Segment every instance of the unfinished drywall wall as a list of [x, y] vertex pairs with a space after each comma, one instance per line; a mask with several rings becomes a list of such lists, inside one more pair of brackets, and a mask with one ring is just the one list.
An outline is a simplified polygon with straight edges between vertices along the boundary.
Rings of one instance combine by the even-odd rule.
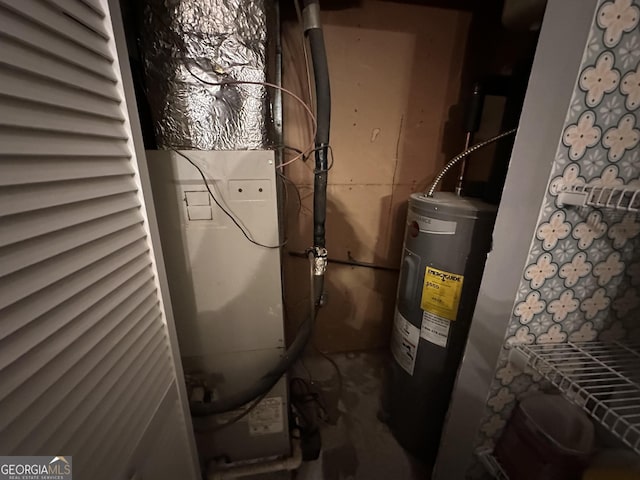
[[[364, 349], [386, 346], [393, 313], [397, 278], [408, 196], [428, 184], [449, 155], [460, 150], [464, 142], [459, 113], [452, 114], [452, 107], [459, 102], [461, 76], [471, 16], [470, 12], [380, 1], [365, 0], [359, 7], [322, 13], [330, 69], [332, 93], [332, 125], [331, 140], [335, 161], [329, 176], [328, 199], [327, 244], [330, 258], [373, 263], [387, 269], [377, 269], [330, 264], [327, 275], [328, 305], [320, 312], [315, 335], [316, 345], [323, 350], [338, 351]], [[288, 250], [301, 252], [311, 244], [313, 161], [293, 163], [285, 172], [299, 189], [302, 201], [300, 208], [294, 190], [288, 189]], [[284, 255], [284, 274], [289, 333], [301, 321], [308, 304], [308, 263], [305, 259]], [[283, 27], [284, 59], [284, 85], [306, 98], [307, 86], [300, 28], [296, 22], [284, 22]], [[284, 110], [285, 145], [307, 147], [313, 134], [304, 113], [295, 101], [285, 97]]]

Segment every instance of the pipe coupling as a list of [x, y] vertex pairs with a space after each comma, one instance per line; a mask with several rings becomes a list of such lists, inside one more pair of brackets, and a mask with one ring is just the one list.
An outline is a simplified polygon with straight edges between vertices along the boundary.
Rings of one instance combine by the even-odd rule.
[[320, 11], [320, 7], [319, 3], [315, 2], [314, 3], [310, 3], [305, 6], [302, 12], [303, 22], [303, 27], [305, 32], [306, 32], [312, 29], [321, 29]]
[[320, 247], [314, 247], [312, 251], [313, 251], [314, 261], [314, 276], [323, 276], [326, 272], [328, 261], [328, 253], [326, 248]]

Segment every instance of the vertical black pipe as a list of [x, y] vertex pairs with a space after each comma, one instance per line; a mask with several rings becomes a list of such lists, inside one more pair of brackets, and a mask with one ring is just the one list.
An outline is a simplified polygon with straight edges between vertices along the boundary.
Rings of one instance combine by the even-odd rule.
[[325, 230], [327, 195], [327, 185], [329, 162], [329, 149], [331, 102], [329, 74], [325, 45], [319, 15], [319, 0], [303, 0], [303, 18], [305, 32], [309, 40], [315, 82], [317, 129], [315, 140], [314, 212], [314, 247], [325, 248]]

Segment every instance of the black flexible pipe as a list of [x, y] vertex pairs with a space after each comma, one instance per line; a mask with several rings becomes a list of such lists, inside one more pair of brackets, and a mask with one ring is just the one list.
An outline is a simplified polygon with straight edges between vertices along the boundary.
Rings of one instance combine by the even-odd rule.
[[304, 0], [303, 16], [305, 24], [304, 28], [309, 41], [314, 74], [316, 97], [317, 130], [315, 140], [315, 147], [314, 206], [314, 246], [325, 248], [325, 229], [327, 196], [328, 162], [330, 131], [331, 103], [329, 72], [323, 33], [319, 18], [319, 0]]
[[251, 387], [236, 394], [219, 399], [212, 402], [190, 402], [190, 408], [192, 416], [199, 417], [214, 415], [236, 409], [244, 405], [273, 388], [278, 381], [287, 370], [292, 366], [302, 353], [307, 345], [312, 333], [315, 316], [315, 312], [311, 312], [309, 316], [300, 327], [295, 339], [276, 366]]

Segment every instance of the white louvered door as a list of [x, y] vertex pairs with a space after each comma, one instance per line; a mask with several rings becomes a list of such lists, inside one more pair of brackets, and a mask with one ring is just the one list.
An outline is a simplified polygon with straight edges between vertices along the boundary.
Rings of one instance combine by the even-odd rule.
[[141, 145], [133, 144], [139, 138], [136, 118], [129, 120], [128, 109], [134, 108], [126, 56], [117, 56], [124, 43], [118, 11], [110, 12], [107, 0], [0, 0], [0, 455], [73, 455], [74, 479], [194, 479], [199, 476], [190, 423], [186, 411], [172, 319], [167, 317], [161, 293], [165, 288], [162, 265], [156, 265], [159, 252], [150, 239], [157, 238], [151, 199], [145, 203], [143, 194], [148, 184]]

